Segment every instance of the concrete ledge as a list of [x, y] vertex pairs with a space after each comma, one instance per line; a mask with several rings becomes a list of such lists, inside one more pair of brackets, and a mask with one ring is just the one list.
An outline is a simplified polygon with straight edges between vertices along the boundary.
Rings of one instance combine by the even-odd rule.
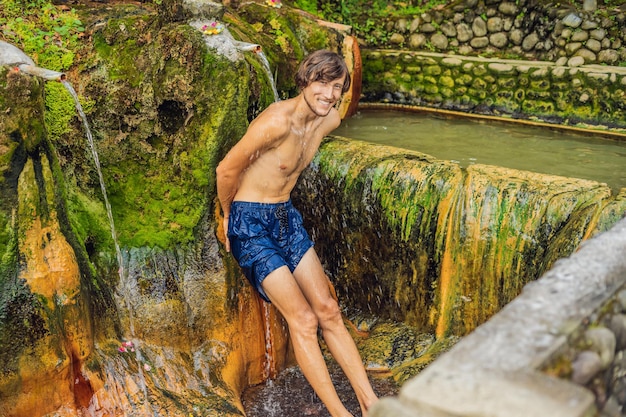
[[554, 267], [539, 279], [527, 285], [519, 296], [489, 320], [463, 339], [453, 348], [402, 387], [399, 397], [382, 401], [372, 409], [372, 417], [395, 416], [438, 416], [579, 417], [594, 415], [596, 409], [593, 393], [585, 388], [565, 380], [555, 378], [541, 372], [540, 368], [567, 346], [568, 339], [611, 299], [626, 281], [626, 219], [622, 219], [613, 228], [583, 243], [577, 252], [567, 258], [559, 260]]
[[[445, 416], [496, 416], [519, 417], [539, 416], [562, 417], [586, 416], [595, 411], [594, 395], [584, 388], [566, 381], [551, 377], [539, 372], [527, 372], [521, 371], [510, 373], [486, 372], [467, 372], [462, 369], [436, 369], [421, 377], [415, 378], [406, 385], [400, 395], [400, 402], [413, 409], [414, 413], [406, 416], [440, 415]], [[385, 416], [393, 415], [385, 412]]]

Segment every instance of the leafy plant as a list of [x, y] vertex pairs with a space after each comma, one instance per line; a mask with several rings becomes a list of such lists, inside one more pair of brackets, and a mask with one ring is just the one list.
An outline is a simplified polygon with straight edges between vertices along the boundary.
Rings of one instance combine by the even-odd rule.
[[418, 15], [438, 6], [446, 4], [446, 0], [427, 0], [394, 1], [372, 0], [365, 1], [359, 0], [296, 0], [292, 2], [293, 6], [303, 9], [324, 19], [352, 26], [358, 36], [366, 40], [369, 45], [381, 45], [388, 41], [391, 34], [385, 29], [384, 22], [390, 18]]
[[294, 7], [298, 8], [307, 12], [315, 14], [318, 12], [318, 8], [317, 1], [315, 0], [298, 0], [294, 1]]
[[290, 52], [290, 47], [289, 42], [286, 35], [283, 31], [280, 22], [275, 18], [271, 18], [269, 23], [272, 28], [271, 32], [274, 36], [274, 42], [280, 47], [283, 52], [288, 53]]
[[84, 30], [82, 23], [73, 11], [61, 11], [47, 0], [0, 0], [0, 39], [13, 44], [20, 48], [35, 61], [38, 65], [51, 70], [62, 71], [70, 67], [74, 59], [74, 52], [78, 47], [80, 38]]

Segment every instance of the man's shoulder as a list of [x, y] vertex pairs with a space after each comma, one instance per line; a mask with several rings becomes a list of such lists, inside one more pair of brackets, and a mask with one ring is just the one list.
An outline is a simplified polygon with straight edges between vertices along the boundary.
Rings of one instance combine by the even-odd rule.
[[249, 131], [254, 132], [258, 135], [263, 136], [265, 140], [274, 141], [279, 140], [289, 132], [290, 118], [293, 113], [289, 111], [289, 107], [281, 105], [281, 102], [276, 102], [267, 107], [250, 125]]
[[293, 114], [294, 104], [288, 100], [285, 101], [281, 101], [275, 102], [271, 104], [265, 109], [261, 113], [256, 119], [260, 119], [273, 120], [274, 122], [279, 121], [282, 119], [287, 119]]
[[325, 124], [330, 131], [331, 131], [337, 128], [341, 123], [341, 117], [337, 109], [333, 107], [329, 112], [329, 113], [325, 118]]

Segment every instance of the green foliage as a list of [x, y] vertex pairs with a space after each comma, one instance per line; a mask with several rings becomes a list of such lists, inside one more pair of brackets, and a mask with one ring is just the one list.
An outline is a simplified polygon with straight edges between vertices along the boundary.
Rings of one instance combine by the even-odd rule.
[[446, 0], [412, 1], [395, 1], [369, 0], [365, 2], [361, 0], [294, 0], [293, 6], [307, 11], [327, 20], [352, 26], [359, 37], [365, 39], [367, 43], [374, 46], [386, 43], [391, 35], [384, 28], [385, 20], [392, 17], [413, 16], [418, 15], [440, 5], [446, 4]]
[[298, 0], [294, 1], [294, 7], [315, 14], [318, 12], [317, 7], [317, 1], [315, 0]]
[[0, 277], [5, 277], [14, 266], [17, 258], [17, 253], [16, 246], [17, 246], [15, 233], [12, 225], [12, 221], [10, 213], [0, 209]]
[[74, 59], [74, 52], [78, 47], [84, 28], [81, 22], [73, 11], [62, 12], [48, 1], [44, 0], [0, 0], [0, 38], [19, 47], [36, 62], [38, 66], [57, 71], [63, 71], [70, 67]]
[[67, 196], [67, 205], [70, 222], [79, 242], [88, 243], [93, 247], [96, 253], [113, 247], [112, 235], [106, 212], [103, 204], [99, 201], [89, 199], [86, 195], [74, 192]]

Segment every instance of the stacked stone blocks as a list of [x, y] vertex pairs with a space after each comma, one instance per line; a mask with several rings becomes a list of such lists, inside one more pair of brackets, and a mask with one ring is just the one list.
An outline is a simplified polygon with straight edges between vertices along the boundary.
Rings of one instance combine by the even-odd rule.
[[521, 118], [536, 118], [547, 121], [572, 125], [601, 125], [612, 128], [626, 128], [626, 67], [598, 65], [569, 66], [566, 57], [554, 62], [495, 59], [413, 51], [382, 50], [363, 50], [363, 62], [364, 84], [362, 102], [379, 102], [420, 106]]
[[[536, 1], [520, 0], [515, 2], [466, 0], [441, 10], [433, 10], [411, 18], [398, 18], [388, 21], [385, 29], [390, 33], [387, 45], [391, 48], [451, 53], [466, 55], [514, 56], [523, 59], [539, 59], [553, 62], [563, 57], [571, 61], [570, 65], [596, 63], [618, 65], [626, 61], [626, 12], [620, 8], [611, 8], [599, 10], [596, 5], [580, 9], [560, 4], [543, 5]], [[383, 31], [374, 32], [374, 36], [383, 36]]]

